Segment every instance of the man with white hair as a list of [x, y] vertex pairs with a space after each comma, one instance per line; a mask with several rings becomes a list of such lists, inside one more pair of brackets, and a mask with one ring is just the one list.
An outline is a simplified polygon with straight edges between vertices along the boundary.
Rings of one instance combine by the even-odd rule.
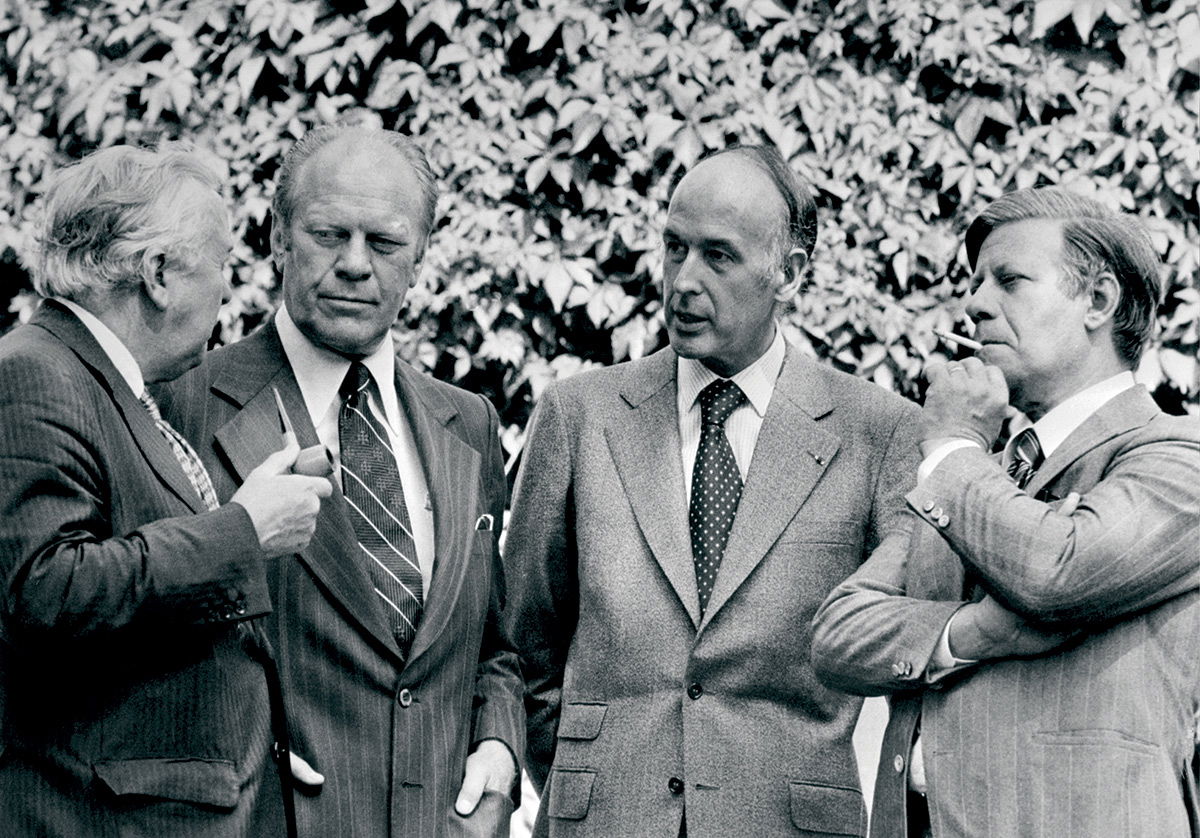
[[189, 152], [115, 147], [100, 151], [56, 175], [50, 188], [36, 289], [47, 298], [29, 322], [0, 339], [0, 620], [0, 701], [4, 706], [0, 804], [5, 836], [72, 837], [84, 835], [261, 836], [285, 834], [288, 818], [278, 774], [271, 765], [274, 713], [273, 664], [262, 634], [246, 621], [270, 610], [264, 571], [269, 559], [302, 550], [311, 536], [328, 480], [286, 474], [298, 451], [295, 442], [266, 458], [229, 502], [219, 506], [210, 479], [195, 452], [161, 416], [145, 384], [172, 379], [201, 360], [220, 305], [230, 294], [222, 266], [232, 243], [215, 176]]

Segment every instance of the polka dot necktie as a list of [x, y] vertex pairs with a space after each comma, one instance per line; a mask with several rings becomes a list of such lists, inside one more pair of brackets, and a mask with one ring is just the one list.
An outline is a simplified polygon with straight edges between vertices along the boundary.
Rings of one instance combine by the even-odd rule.
[[746, 395], [730, 380], [720, 379], [707, 386], [699, 395], [702, 429], [693, 472], [689, 517], [689, 523], [701, 613], [706, 609], [722, 559], [740, 499], [742, 482], [735, 457], [724, 428], [725, 422], [735, 409], [746, 401]]
[[373, 383], [372, 375], [363, 364], [356, 362], [351, 365], [339, 391], [343, 401], [339, 415], [339, 434], [343, 494], [349, 506], [359, 554], [366, 564], [375, 592], [382, 602], [403, 657], [407, 657], [423, 608], [422, 582], [412, 530], [396, 459], [385, 429], [368, 408], [367, 395]]
[[1044, 458], [1040, 443], [1034, 430], [1030, 427], [1025, 429], [1018, 434], [1014, 440], [1012, 450], [1012, 459], [1008, 467], [1008, 473], [1014, 480], [1019, 488], [1024, 489], [1037, 469], [1041, 464]]

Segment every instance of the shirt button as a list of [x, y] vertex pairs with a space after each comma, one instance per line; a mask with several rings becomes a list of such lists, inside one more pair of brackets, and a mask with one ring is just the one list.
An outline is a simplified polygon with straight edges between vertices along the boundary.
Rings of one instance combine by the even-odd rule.
[[687, 687], [687, 695], [694, 700], [699, 699], [703, 693], [703, 689], [700, 683], [693, 683]]
[[407, 708], [412, 704], [413, 700], [412, 694], [408, 688], [404, 688], [400, 690], [398, 697], [398, 701], [401, 707]]
[[682, 780], [676, 777], [671, 777], [668, 782], [667, 786], [670, 793], [677, 796], [683, 793], [684, 789], [684, 784]]
[[899, 773], [903, 772], [905, 765], [905, 761], [903, 756], [899, 754], [895, 754], [893, 761], [894, 772]]

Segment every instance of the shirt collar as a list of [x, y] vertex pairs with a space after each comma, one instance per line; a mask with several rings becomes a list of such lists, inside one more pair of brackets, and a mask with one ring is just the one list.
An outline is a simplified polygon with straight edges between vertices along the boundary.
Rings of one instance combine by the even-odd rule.
[[[745, 394], [751, 406], [760, 418], [764, 417], [770, 402], [784, 360], [786, 345], [780, 329], [776, 328], [773, 340], [767, 350], [754, 362], [730, 378]], [[721, 377], [695, 359], [677, 357], [677, 378], [678, 403], [681, 415], [690, 411], [704, 388]]]
[[[314, 427], [319, 426], [335, 401], [339, 401], [338, 391], [351, 365], [351, 361], [343, 356], [315, 345], [299, 329], [290, 316], [285, 305], [281, 305], [275, 319], [280, 340], [304, 400]], [[390, 330], [373, 353], [360, 361], [367, 367], [379, 388], [384, 414], [393, 433], [399, 433], [400, 419], [395, 383], [395, 360], [392, 336]]]
[[96, 316], [73, 301], [60, 297], [53, 297], [54, 301], [71, 311], [90, 332], [136, 397], [140, 398], [146, 388], [140, 366], [132, 354], [118, 336]]
[[[1036, 434], [1044, 456], [1048, 457], [1079, 427], [1105, 404], [1117, 395], [1136, 384], [1133, 371], [1126, 370], [1088, 387], [1066, 399], [1048, 412], [1032, 426]], [[1014, 430], [1014, 434], [1024, 427], [1029, 427], [1027, 422]]]

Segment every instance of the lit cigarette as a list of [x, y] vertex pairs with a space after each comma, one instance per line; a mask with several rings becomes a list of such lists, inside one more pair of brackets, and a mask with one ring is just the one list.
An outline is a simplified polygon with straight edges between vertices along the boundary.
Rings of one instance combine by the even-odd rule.
[[957, 335], [937, 329], [931, 330], [941, 338], [951, 343], [963, 346], [974, 351], [978, 351], [982, 348], [982, 344], [976, 341], [966, 337]]

